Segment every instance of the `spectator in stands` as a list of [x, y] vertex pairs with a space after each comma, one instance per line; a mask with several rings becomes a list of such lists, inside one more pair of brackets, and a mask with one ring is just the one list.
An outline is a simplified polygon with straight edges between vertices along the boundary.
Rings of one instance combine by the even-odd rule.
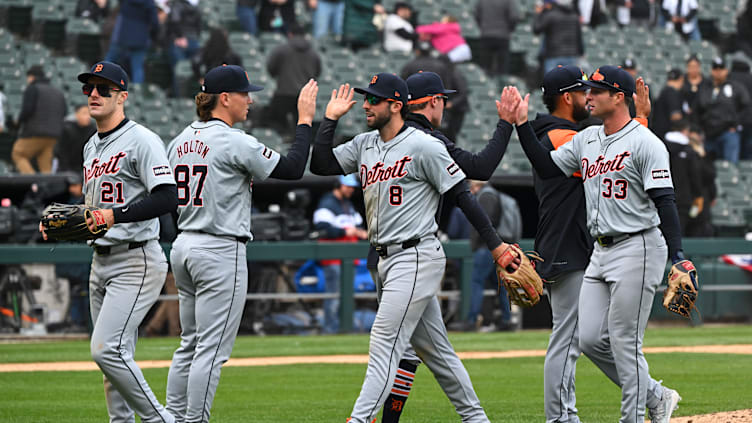
[[210, 70], [216, 67], [224, 65], [234, 65], [243, 66], [241, 57], [233, 51], [230, 45], [227, 32], [224, 28], [211, 28], [211, 30], [209, 38], [201, 49], [200, 53], [195, 56], [192, 62], [194, 75], [200, 83], [203, 83], [203, 76]]
[[510, 37], [519, 19], [517, 0], [478, 0], [475, 7], [474, 14], [475, 19], [480, 29], [480, 49], [478, 61], [489, 76], [496, 76], [506, 74], [508, 70], [507, 67]]
[[[740, 160], [752, 160], [752, 113], [742, 113], [740, 117], [740, 122], [742, 126], [740, 153]], [[752, 73], [750, 73], [750, 65], [744, 60], [733, 60], [731, 64], [731, 71], [728, 76], [730, 80], [738, 82], [746, 88], [748, 93], [752, 96]]]
[[695, 112], [695, 118], [704, 130], [706, 136], [705, 149], [717, 159], [723, 159], [735, 163], [739, 160], [741, 137], [740, 131], [743, 113], [749, 113], [751, 103], [750, 96], [745, 87], [737, 82], [728, 80], [728, 70], [724, 59], [720, 57], [713, 58], [711, 75], [713, 83], [702, 86], [697, 96]]
[[295, 0], [261, 0], [261, 4], [258, 17], [259, 28], [261, 31], [286, 33], [293, 25], [296, 25], [296, 18], [294, 4]]
[[467, 81], [463, 74], [462, 70], [457, 67], [452, 63], [447, 60], [447, 65], [449, 72], [449, 78], [446, 84], [446, 88], [451, 89], [457, 92], [452, 94], [446, 103], [444, 109], [444, 118], [442, 121], [442, 131], [449, 139], [457, 143], [457, 137], [463, 125], [465, 116], [470, 107], [469, 98], [469, 90]]
[[676, 206], [678, 211], [682, 236], [687, 236], [690, 219], [697, 217], [704, 207], [703, 188], [701, 179], [700, 158], [690, 145], [690, 123], [685, 119], [680, 118], [672, 123], [672, 130], [666, 133], [664, 139], [669, 152], [671, 173], [674, 184]]
[[588, 25], [594, 27], [608, 22], [608, 18], [605, 12], [607, 8], [605, 0], [577, 0], [576, 9], [581, 17], [581, 23], [584, 25]]
[[4, 84], [0, 81], [0, 133], [5, 132], [6, 130], [6, 118], [9, 114], [7, 108], [7, 98], [3, 91], [4, 89]]
[[738, 2], [736, 24], [737, 32], [735, 40], [739, 49], [745, 53], [747, 57], [752, 57], [752, 2], [748, 0], [739, 0]]
[[155, 35], [159, 28], [157, 9], [153, 0], [120, 0], [120, 8], [111, 37], [109, 50], [104, 60], [124, 65], [129, 71], [131, 78], [131, 83], [137, 84], [145, 82], [144, 63], [146, 54], [151, 43], [151, 38]]
[[536, 34], [543, 34], [543, 49], [542, 53], [544, 73], [559, 65], [576, 65], [579, 59], [584, 53], [584, 47], [578, 13], [571, 6], [571, 0], [545, 0], [543, 6], [537, 6], [532, 30]]
[[343, 26], [345, 6], [344, 0], [308, 0], [308, 4], [310, 9], [314, 10], [313, 17], [313, 34], [314, 38], [319, 38], [330, 33], [337, 37], [341, 37], [343, 30]]
[[[180, 335], [180, 325], [179, 302], [175, 300], [164, 300], [159, 302], [155, 312], [144, 328], [146, 336], [156, 336], [165, 335], [171, 337], [175, 337]], [[178, 296], [178, 291], [172, 271], [167, 273], [164, 288], [164, 294]]]
[[470, 48], [461, 33], [461, 28], [456, 17], [446, 13], [440, 20], [441, 21], [426, 25], [420, 25], [415, 29], [419, 35], [421, 40], [426, 40], [431, 42], [434, 48], [442, 54], [446, 55], [454, 63], [459, 63], [468, 61], [472, 59], [472, 53]]
[[321, 72], [321, 60], [319, 55], [305, 37], [305, 32], [299, 25], [292, 25], [289, 30], [287, 43], [274, 47], [267, 60], [267, 71], [276, 81], [276, 90], [265, 111], [266, 121], [281, 134], [293, 136], [295, 127], [294, 123], [297, 122], [297, 101], [299, 90], [312, 78], [317, 78]]
[[707, 154], [704, 147], [704, 137], [701, 130], [696, 127], [691, 127], [689, 137], [690, 145], [697, 155], [699, 166], [700, 179], [702, 186], [703, 207], [695, 218], [690, 215], [690, 222], [687, 228], [687, 236], [692, 237], [713, 237], [715, 232], [711, 220], [711, 208], [715, 205], [717, 196], [716, 177], [716, 172], [712, 157]]
[[78, 0], [75, 11], [75, 16], [83, 18], [91, 19], [92, 21], [99, 22], [108, 16], [109, 12], [109, 0]]
[[679, 35], [685, 40], [700, 40], [701, 36], [697, 22], [698, 4], [698, 0], [663, 0], [661, 11], [666, 21], [667, 28], [674, 28]]
[[[344, 242], [353, 242], [367, 239], [367, 233], [363, 226], [363, 218], [355, 209], [350, 199], [356, 188], [361, 186], [354, 174], [340, 176], [334, 189], [329, 193], [323, 195], [313, 216], [314, 228], [322, 233], [320, 240]], [[326, 282], [326, 292], [339, 292], [341, 275], [341, 260], [322, 260], [321, 265], [323, 269]], [[339, 329], [338, 311], [339, 307], [339, 299], [326, 299], [324, 303], [324, 322], [323, 329], [325, 333], [337, 333]]]
[[623, 6], [628, 7], [629, 15], [629, 21], [624, 25], [635, 25], [645, 27], [649, 27], [653, 21], [654, 0], [619, 0], [623, 2]]
[[686, 65], [686, 71], [682, 90], [683, 104], [688, 108], [684, 110], [685, 114], [692, 115], [694, 111], [696, 99], [701, 87], [706, 84], [710, 83], [703, 75], [699, 58], [695, 55], [691, 55], [687, 60]]
[[400, 73], [401, 78], [404, 79], [415, 73], [422, 71], [430, 71], [436, 73], [447, 83], [451, 80], [452, 75], [452, 71], [448, 62], [432, 55], [433, 49], [429, 41], [420, 41], [415, 43], [415, 50], [414, 48], [415, 57], [404, 65]]
[[258, 0], [237, 0], [236, 5], [236, 12], [237, 18], [240, 24], [246, 32], [254, 36], [258, 34], [258, 26], [256, 10], [258, 6]]
[[345, 0], [345, 12], [343, 24], [343, 43], [354, 50], [370, 46], [379, 41], [379, 35], [377, 29], [373, 23], [374, 14], [381, 14], [386, 12], [382, 5], [373, 0]]
[[384, 50], [388, 52], [398, 51], [408, 53], [412, 51], [414, 42], [418, 39], [418, 35], [415, 31], [411, 21], [413, 11], [409, 4], [402, 2], [397, 2], [394, 7], [394, 12], [387, 17], [384, 24], [384, 38], [383, 42]]
[[680, 70], [676, 69], [672, 69], [668, 72], [666, 84], [662, 90], [652, 109], [652, 119], [648, 119], [652, 130], [659, 138], [664, 139], [664, 135], [671, 130], [673, 124], [678, 121], [684, 118], [682, 91], [684, 82], [684, 78]]
[[175, 68], [178, 62], [185, 60], [190, 60], [200, 51], [200, 42], [201, 16], [198, 6], [199, 0], [173, 0], [167, 18], [167, 36], [168, 52], [173, 78], [173, 95], [177, 97], [179, 94], [179, 87], [178, 80], [175, 76]]
[[78, 105], [75, 108], [74, 119], [64, 121], [62, 134], [60, 141], [57, 145], [58, 172], [71, 172], [80, 173], [83, 168], [83, 147], [89, 139], [96, 131], [96, 124], [92, 121], [86, 102]]
[[63, 121], [66, 114], [66, 103], [63, 93], [57, 88], [51, 85], [41, 65], [33, 65], [27, 72], [27, 86], [24, 92], [21, 109], [17, 121], [20, 128], [18, 137], [12, 148], [11, 157], [18, 171], [23, 174], [35, 174], [30, 159], [36, 159], [38, 170], [42, 173], [51, 173], [55, 145], [63, 130]]
[[[476, 330], [479, 324], [478, 318], [482, 310], [483, 292], [487, 285], [491, 284], [494, 288], [498, 287], [498, 295], [501, 318], [496, 325], [497, 330], [505, 331], [512, 330], [510, 305], [506, 291], [498, 283], [494, 261], [475, 228], [470, 228], [470, 240], [471, 248], [474, 252], [474, 264], [471, 279], [472, 286], [470, 310], [465, 325], [465, 330]], [[470, 181], [470, 192], [476, 196], [479, 203], [491, 221], [497, 228], [504, 212], [501, 208], [500, 193], [484, 181]], [[515, 242], [520, 240], [509, 239], [510, 242]]]

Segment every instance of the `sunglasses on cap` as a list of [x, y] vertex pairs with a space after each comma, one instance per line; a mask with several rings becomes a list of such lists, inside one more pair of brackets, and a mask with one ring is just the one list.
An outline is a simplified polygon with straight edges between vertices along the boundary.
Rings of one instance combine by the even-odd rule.
[[366, 94], [365, 97], [365, 101], [372, 105], [377, 105], [383, 101], [394, 102], [396, 102], [396, 100], [376, 96], [372, 94]]
[[113, 87], [107, 84], [87, 84], [82, 85], [82, 90], [83, 94], [87, 96], [91, 96], [95, 88], [101, 97], [111, 97], [111, 91], [122, 91], [121, 89]]

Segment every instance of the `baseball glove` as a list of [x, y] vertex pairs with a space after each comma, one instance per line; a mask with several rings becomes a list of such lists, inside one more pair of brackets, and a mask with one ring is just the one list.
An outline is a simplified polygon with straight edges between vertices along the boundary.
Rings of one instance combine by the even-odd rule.
[[699, 281], [696, 269], [692, 262], [688, 260], [683, 260], [676, 263], [672, 266], [668, 275], [667, 287], [664, 291], [663, 306], [670, 311], [684, 317], [689, 318], [692, 310], [696, 308], [695, 303], [698, 295]]
[[[538, 303], [543, 292], [543, 282], [541, 278], [535, 270], [535, 261], [543, 261], [543, 259], [535, 253], [524, 253], [517, 244], [509, 246], [502, 254], [493, 259], [496, 264], [499, 283], [503, 285], [511, 302], [522, 307], [531, 307]], [[519, 268], [512, 270], [508, 265], [518, 257], [520, 258]]]
[[[104, 236], [107, 230], [107, 224], [102, 214], [100, 209], [87, 207], [83, 205], [72, 205], [57, 203], [53, 203], [45, 208], [42, 214], [41, 223], [47, 235], [48, 239], [63, 241], [82, 241], [94, 239]], [[95, 222], [96, 228], [93, 232], [86, 223], [87, 218], [90, 218]]]

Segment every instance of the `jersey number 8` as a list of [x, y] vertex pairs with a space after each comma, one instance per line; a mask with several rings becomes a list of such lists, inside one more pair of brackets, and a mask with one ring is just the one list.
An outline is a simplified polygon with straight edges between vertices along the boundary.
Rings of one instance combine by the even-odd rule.
[[174, 171], [178, 195], [178, 206], [187, 206], [191, 201], [191, 195], [192, 191], [190, 185], [190, 181], [191, 177], [198, 177], [196, 183], [195, 192], [191, 205], [199, 207], [203, 206], [203, 201], [201, 196], [208, 169], [208, 165], [177, 165]]

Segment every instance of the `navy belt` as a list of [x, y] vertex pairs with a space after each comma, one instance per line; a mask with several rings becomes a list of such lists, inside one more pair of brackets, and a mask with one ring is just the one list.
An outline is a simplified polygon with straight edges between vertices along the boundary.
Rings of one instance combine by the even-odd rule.
[[123, 251], [130, 250], [142, 247], [146, 245], [148, 241], [143, 241], [141, 242], [133, 242], [126, 244], [122, 244], [111, 246], [102, 246], [94, 245], [92, 246], [95, 252], [99, 255], [107, 255], [123, 250]]
[[607, 247], [611, 246], [628, 239], [633, 236], [638, 235], [646, 231], [645, 230], [636, 232], [621, 234], [610, 236], [602, 236], [596, 237], [596, 242], [602, 247]]
[[380, 257], [385, 258], [396, 253], [395, 248], [400, 248], [403, 250], [408, 249], [414, 247], [420, 243], [421, 239], [419, 238], [415, 238], [406, 241], [400, 244], [399, 243], [391, 244], [371, 244]]
[[[210, 233], [203, 231], [187, 230], [189, 231], [185, 231], [186, 232], [191, 232], [198, 233], [215, 236], [218, 237], [226, 237], [233, 238], [239, 242], [246, 244], [249, 240], [249, 237], [244, 237], [229, 235], [219, 235]], [[184, 232], [182, 231], [178, 231], [178, 233]]]

